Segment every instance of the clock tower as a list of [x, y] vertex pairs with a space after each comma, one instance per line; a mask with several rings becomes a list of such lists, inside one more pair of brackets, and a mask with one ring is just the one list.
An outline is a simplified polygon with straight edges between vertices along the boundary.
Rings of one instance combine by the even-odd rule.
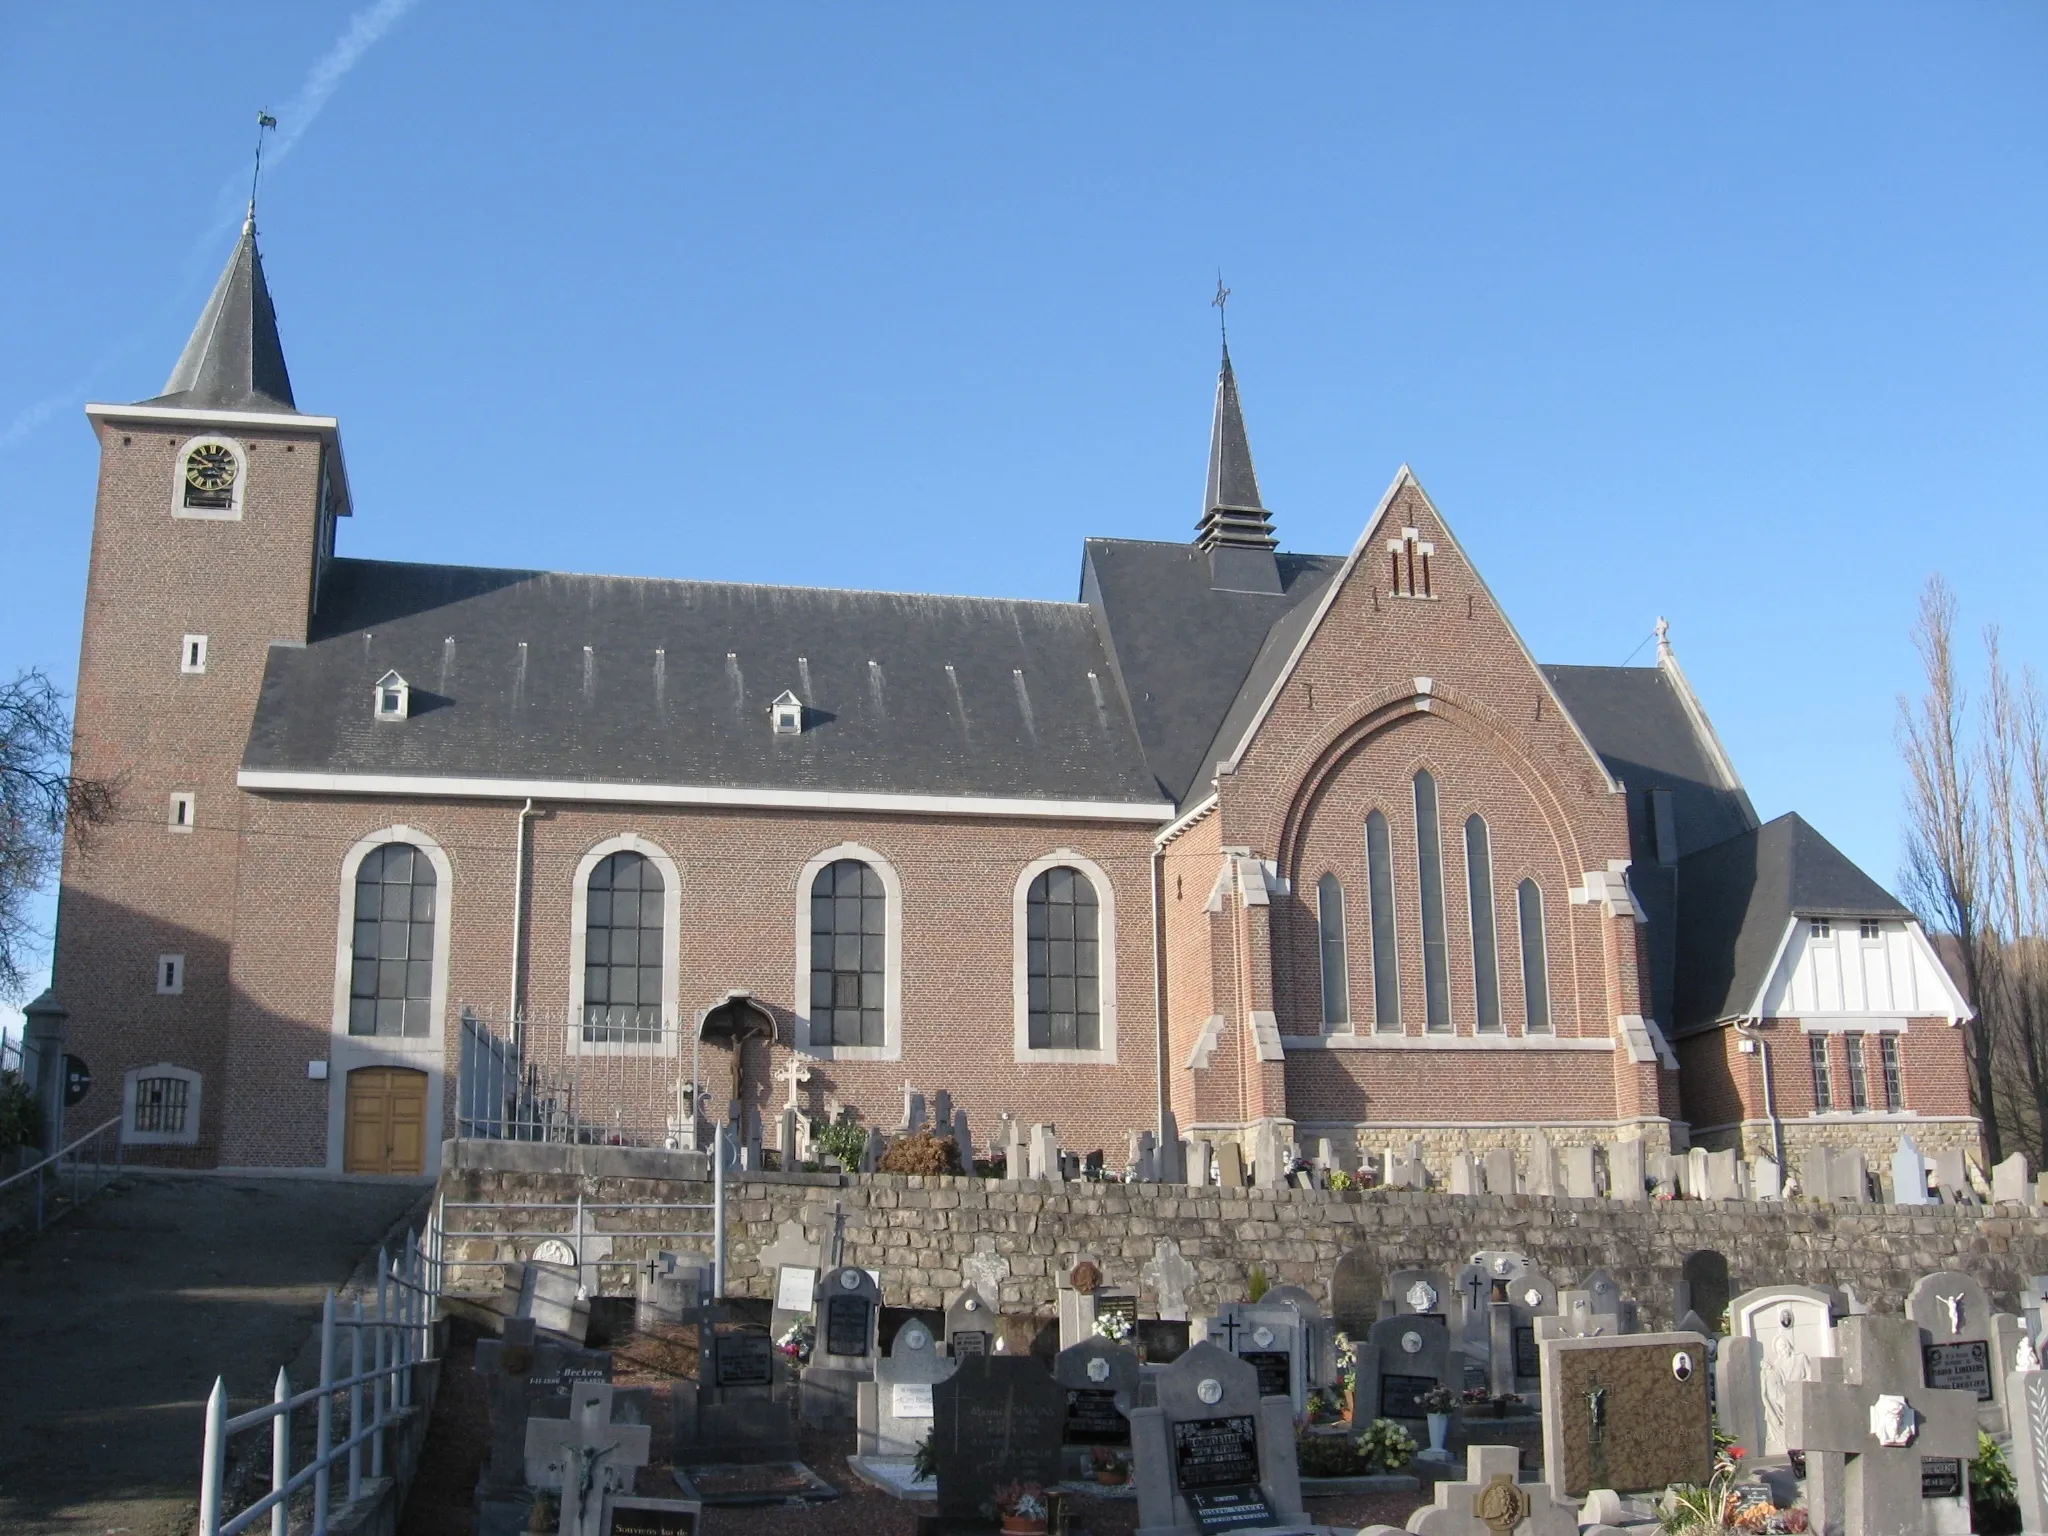
[[75, 1131], [123, 1114], [132, 1157], [205, 1165], [217, 1161], [236, 920], [240, 794], [235, 780], [271, 648], [307, 643], [338, 518], [350, 512], [336, 419], [298, 409], [251, 217], [161, 394], [135, 404], [86, 406], [101, 452], [74, 726], [74, 772], [116, 786], [114, 821], [65, 853], [52, 990], [69, 1015], [65, 1047], [91, 1066], [92, 1090], [68, 1117]]

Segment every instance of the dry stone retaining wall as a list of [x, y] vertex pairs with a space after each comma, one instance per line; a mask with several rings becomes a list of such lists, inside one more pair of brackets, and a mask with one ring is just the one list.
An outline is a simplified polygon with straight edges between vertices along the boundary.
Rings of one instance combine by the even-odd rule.
[[[1170, 1242], [1193, 1268], [1185, 1299], [1192, 1316], [1243, 1294], [1251, 1268], [1262, 1267], [1272, 1284], [1300, 1284], [1327, 1301], [1336, 1260], [1352, 1247], [1372, 1250], [1384, 1271], [1414, 1265], [1454, 1270], [1479, 1249], [1523, 1250], [1561, 1286], [1604, 1266], [1641, 1305], [1646, 1326], [1667, 1325], [1683, 1257], [1702, 1248], [1725, 1254], [1735, 1291], [1775, 1281], [1849, 1287], [1873, 1310], [1898, 1312], [1914, 1279], [1945, 1267], [1968, 1271], [1987, 1287], [2000, 1309], [2012, 1310], [2029, 1275], [2048, 1273], [2048, 1220], [2013, 1207], [1904, 1207], [1851, 1203], [1643, 1202], [1383, 1191], [1338, 1193], [880, 1175], [848, 1177], [770, 1175], [734, 1180], [728, 1188], [728, 1287], [735, 1295], [770, 1296], [776, 1262], [811, 1262], [838, 1209], [843, 1212], [846, 1262], [879, 1270], [886, 1304], [936, 1307], [962, 1282], [962, 1261], [1000, 1273], [1000, 1303], [1007, 1312], [1054, 1313], [1056, 1279], [1084, 1255], [1098, 1261], [1110, 1286], [1138, 1287], [1148, 1313], [1158, 1301], [1150, 1267]], [[616, 1201], [708, 1200], [706, 1183], [573, 1172], [509, 1171], [467, 1166], [443, 1177], [449, 1201]], [[464, 1240], [451, 1212], [451, 1259], [524, 1256], [481, 1239]], [[624, 1267], [607, 1275], [606, 1290], [631, 1282]]]

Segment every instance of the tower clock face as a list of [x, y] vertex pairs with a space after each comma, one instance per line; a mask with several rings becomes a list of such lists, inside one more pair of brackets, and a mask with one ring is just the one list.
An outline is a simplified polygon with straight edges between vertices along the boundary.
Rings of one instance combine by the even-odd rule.
[[237, 476], [238, 468], [235, 456], [229, 448], [220, 443], [202, 443], [191, 450], [186, 458], [185, 475], [191, 487], [204, 492], [220, 493], [231, 488]]

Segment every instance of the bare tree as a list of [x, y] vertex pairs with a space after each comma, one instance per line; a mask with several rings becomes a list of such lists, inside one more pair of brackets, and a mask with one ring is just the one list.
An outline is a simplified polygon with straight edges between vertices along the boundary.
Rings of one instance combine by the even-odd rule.
[[1900, 699], [1902, 748], [1909, 773], [1904, 881], [1907, 897], [1929, 929], [1953, 936], [1974, 1012], [1968, 1028], [1976, 1099], [1991, 1163], [2003, 1161], [1994, 1053], [1998, 1032], [1997, 1010], [1987, 976], [1985, 807], [1967, 747], [1967, 699], [1957, 672], [1953, 642], [1957, 605], [1952, 589], [1936, 574], [1923, 591], [1913, 641], [1922, 661], [1925, 691], [1918, 700]]
[[1985, 630], [1987, 680], [1979, 753], [1984, 795], [1984, 922], [1980, 977], [2000, 1025], [1997, 1034], [1999, 1075], [2005, 1089], [2005, 1114], [2018, 1138], [2031, 1140], [2038, 1164], [2043, 1155], [2041, 1131], [2048, 1122], [2048, 1047], [2037, 984], [2040, 964], [2034, 937], [2041, 932], [2042, 893], [2037, 876], [2040, 862], [2027, 805], [2032, 797], [2030, 762], [2040, 759], [2041, 709], [2030, 678], [2018, 689], [2005, 666], [1996, 625]]
[[70, 726], [64, 699], [43, 673], [31, 669], [0, 685], [0, 997], [18, 1000], [25, 992], [31, 963], [43, 942], [30, 917], [31, 898], [55, 877], [67, 831], [76, 840], [112, 818], [117, 797], [113, 785], [74, 777], [70, 770]]

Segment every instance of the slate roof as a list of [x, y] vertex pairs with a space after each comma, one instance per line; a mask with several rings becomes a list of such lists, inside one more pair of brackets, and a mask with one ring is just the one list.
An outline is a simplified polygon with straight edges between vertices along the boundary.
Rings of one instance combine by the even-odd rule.
[[1685, 941], [1680, 947], [1674, 1022], [1681, 1032], [1748, 1012], [1768, 979], [1767, 973], [1795, 916], [1907, 918], [1912, 914], [1795, 812], [1682, 859], [1676, 872], [1686, 914]]
[[161, 394], [143, 404], [183, 407], [297, 413], [252, 221], [248, 222]]
[[1278, 554], [1280, 593], [1274, 594], [1213, 587], [1211, 554], [1194, 545], [1090, 538], [1084, 545], [1083, 600], [1095, 610], [1152, 771], [1165, 794], [1179, 804], [1207, 795], [1217, 756], [1235, 741], [1217, 744], [1233, 715], [1247, 719], [1284, 663], [1292, 642], [1270, 644], [1275, 626], [1293, 615], [1304, 624], [1316, 598], [1344, 562], [1341, 556]]
[[[1161, 798], [1086, 605], [560, 574], [342, 559], [331, 563], [311, 643], [272, 648], [243, 766], [251, 769], [1160, 803]], [[372, 719], [370, 687], [389, 668], [411, 684], [411, 718], [399, 724]], [[806, 728], [797, 736], [772, 733], [766, 707], [787, 688], [807, 704]]]

